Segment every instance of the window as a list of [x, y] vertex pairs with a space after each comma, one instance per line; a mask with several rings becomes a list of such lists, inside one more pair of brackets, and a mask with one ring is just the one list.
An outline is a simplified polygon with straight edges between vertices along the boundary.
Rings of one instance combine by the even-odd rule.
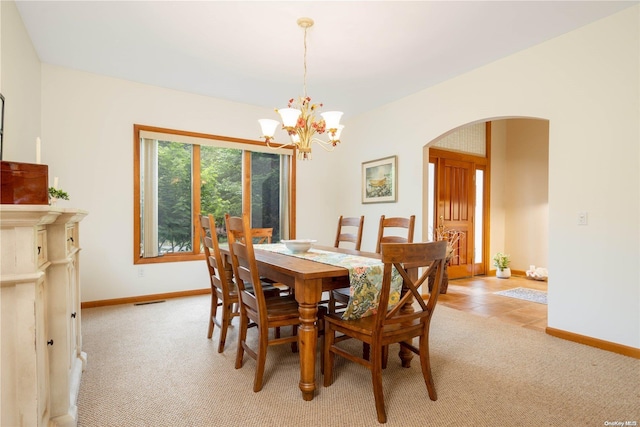
[[273, 150], [258, 142], [239, 139], [134, 125], [134, 264], [193, 260], [201, 257], [198, 217], [200, 213], [214, 215], [219, 238], [225, 242], [224, 213], [239, 216], [244, 211], [251, 212], [253, 227], [273, 227], [273, 241], [291, 237], [296, 229], [289, 223], [295, 216], [292, 211], [295, 198], [291, 183], [295, 170], [292, 149]]
[[282, 226], [287, 221], [281, 221], [282, 213], [286, 212], [287, 198], [286, 192], [282, 194], [281, 188], [286, 185], [287, 179], [286, 168], [283, 164], [282, 156], [269, 153], [251, 153], [251, 169], [252, 173], [251, 186], [252, 228], [273, 228], [273, 234], [272, 238], [275, 243], [289, 235], [287, 226]]

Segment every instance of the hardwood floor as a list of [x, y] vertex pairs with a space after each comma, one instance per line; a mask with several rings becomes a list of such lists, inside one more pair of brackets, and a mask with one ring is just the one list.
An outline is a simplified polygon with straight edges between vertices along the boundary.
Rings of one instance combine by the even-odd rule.
[[477, 276], [479, 277], [450, 280], [447, 293], [439, 295], [438, 304], [486, 317], [493, 317], [531, 329], [544, 332], [547, 325], [547, 305], [493, 294], [495, 292], [520, 287], [547, 291], [547, 282], [531, 280], [524, 277], [514, 276], [508, 279], [499, 279], [494, 276]]

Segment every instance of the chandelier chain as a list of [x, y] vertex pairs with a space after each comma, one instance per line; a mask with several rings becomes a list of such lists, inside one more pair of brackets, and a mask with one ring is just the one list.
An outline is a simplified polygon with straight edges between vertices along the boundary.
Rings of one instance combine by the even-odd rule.
[[304, 70], [303, 75], [303, 92], [305, 99], [307, 96], [306, 84], [307, 72], [307, 64], [306, 60], [307, 54], [307, 27], [305, 27], [304, 30], [304, 43], [303, 70]]

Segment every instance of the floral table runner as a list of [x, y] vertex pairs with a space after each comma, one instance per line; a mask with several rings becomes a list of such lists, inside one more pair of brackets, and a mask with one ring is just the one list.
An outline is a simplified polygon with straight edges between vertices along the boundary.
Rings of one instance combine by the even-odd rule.
[[[256, 244], [253, 248], [265, 250], [345, 268], [349, 269], [350, 289], [350, 296], [349, 303], [343, 315], [343, 319], [356, 319], [376, 314], [379, 300], [379, 294], [382, 285], [384, 265], [381, 260], [348, 254], [326, 251], [312, 248], [308, 252], [300, 253], [293, 253], [286, 248], [284, 244], [277, 243], [275, 244]], [[403, 282], [402, 278], [394, 267], [392, 274], [392, 279], [389, 308], [395, 306], [399, 301]]]

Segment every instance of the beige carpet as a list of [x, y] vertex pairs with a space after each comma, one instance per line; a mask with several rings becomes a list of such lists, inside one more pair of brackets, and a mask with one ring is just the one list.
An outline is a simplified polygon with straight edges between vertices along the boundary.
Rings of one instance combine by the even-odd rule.
[[[213, 340], [206, 339], [209, 296], [170, 299], [162, 303], [137, 306], [129, 305], [86, 309], [82, 311], [83, 346], [88, 356], [88, 366], [83, 374], [78, 400], [79, 426], [113, 426], [378, 426], [369, 370], [337, 357], [335, 383], [327, 389], [321, 385], [322, 378], [318, 371], [319, 388], [313, 401], [303, 402], [299, 389], [298, 355], [291, 353], [289, 345], [269, 350], [263, 391], [253, 394], [252, 386], [255, 363], [246, 357], [243, 369], [234, 369], [236, 327], [230, 329], [225, 353], [217, 354], [217, 331]], [[440, 306], [435, 311], [431, 332], [431, 360], [438, 401], [430, 401], [416, 360], [408, 370], [398, 366], [397, 347], [391, 349], [389, 366], [383, 373], [388, 426], [603, 426], [608, 421], [640, 421], [640, 360], [570, 342], [498, 321]]]

